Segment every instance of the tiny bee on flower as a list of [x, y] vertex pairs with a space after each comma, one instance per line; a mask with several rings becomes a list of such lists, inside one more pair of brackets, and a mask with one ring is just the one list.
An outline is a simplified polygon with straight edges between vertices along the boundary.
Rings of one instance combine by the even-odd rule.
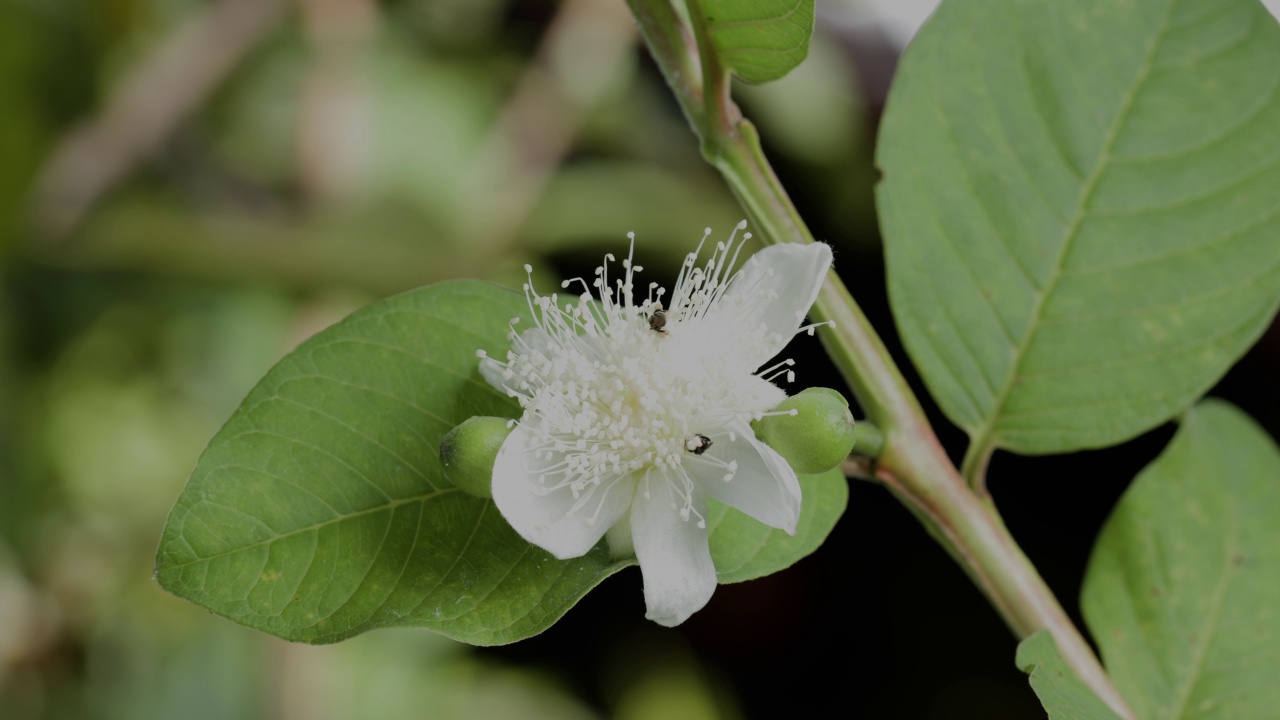
[[666, 327], [667, 321], [665, 311], [660, 307], [654, 310], [649, 319], [649, 328], [654, 331], [663, 334], [667, 334]]
[[685, 450], [696, 455], [701, 455], [709, 449], [713, 443], [711, 439], [704, 435], [700, 434], [696, 434], [691, 436], [684, 441]]

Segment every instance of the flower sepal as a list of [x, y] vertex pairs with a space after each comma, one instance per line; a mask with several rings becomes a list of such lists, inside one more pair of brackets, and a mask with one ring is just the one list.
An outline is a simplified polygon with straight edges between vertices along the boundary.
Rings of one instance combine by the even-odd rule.
[[830, 388], [813, 387], [786, 399], [767, 415], [750, 424], [757, 438], [781, 455], [797, 474], [818, 474], [837, 467], [853, 450], [855, 435], [855, 423], [846, 400], [842, 394]]
[[468, 419], [451, 430], [442, 438], [439, 450], [439, 459], [445, 477], [457, 487], [470, 495], [484, 499], [492, 498], [492, 482], [493, 470], [499, 450], [512, 431], [512, 422], [506, 418], [486, 416], [476, 416]]

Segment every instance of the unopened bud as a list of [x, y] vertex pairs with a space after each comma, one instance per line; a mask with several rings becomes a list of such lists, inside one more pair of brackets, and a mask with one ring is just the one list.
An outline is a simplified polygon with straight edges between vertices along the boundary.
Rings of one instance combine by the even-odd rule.
[[[780, 454], [798, 474], [815, 474], [824, 472], [838, 466], [851, 452], [854, 442], [854, 421], [846, 399], [837, 391], [827, 388], [809, 388], [789, 398], [774, 409], [771, 414], [752, 423], [756, 436]], [[787, 413], [792, 410], [797, 412], [793, 415]]]
[[441, 465], [446, 478], [458, 488], [471, 495], [482, 498], [492, 498], [492, 473], [498, 451], [511, 431], [508, 419], [498, 417], [476, 416], [465, 421], [448, 432], [442, 439], [439, 451]]

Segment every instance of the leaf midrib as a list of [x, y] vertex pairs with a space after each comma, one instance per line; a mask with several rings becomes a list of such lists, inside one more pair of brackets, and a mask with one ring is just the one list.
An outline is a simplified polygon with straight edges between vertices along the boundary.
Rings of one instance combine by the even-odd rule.
[[[1234, 574], [1234, 567], [1231, 561], [1231, 551], [1224, 558], [1224, 568], [1214, 592], [1202, 632], [1196, 633], [1199, 641], [1196, 645], [1192, 663], [1178, 691], [1176, 705], [1168, 717], [1172, 720], [1181, 720], [1186, 717], [1186, 708], [1197, 685], [1214, 636], [1221, 619], [1224, 600]], [[1235, 539], [1234, 535], [1227, 547], [1234, 545]]]
[[1107, 130], [1098, 158], [1085, 181], [1068, 225], [1064, 230], [1058, 251], [1050, 274], [1043, 289], [1032, 306], [1026, 331], [1021, 342], [1014, 350], [1013, 362], [997, 395], [987, 420], [976, 433], [970, 433], [971, 443], [966, 455], [976, 458], [985, 457], [994, 447], [996, 428], [1018, 378], [1022, 365], [1042, 323], [1045, 308], [1062, 275], [1062, 270], [1071, 247], [1087, 214], [1087, 208], [1102, 176], [1109, 165], [1114, 145], [1121, 130], [1127, 121], [1134, 100], [1153, 68], [1156, 55], [1169, 28], [1176, 2], [1170, 1], [1161, 24], [1153, 35], [1142, 63], [1121, 103], [1115, 118]]
[[[420, 495], [398, 499], [334, 517], [321, 522], [307, 525], [264, 539], [179, 563], [173, 563], [157, 568], [157, 573], [169, 572], [273, 543], [308, 532], [315, 531], [331, 525], [378, 512], [393, 510], [401, 506], [416, 503], [423, 503], [434, 498], [460, 491], [456, 488], [441, 488]], [[183, 516], [184, 524], [187, 515], [195, 508], [194, 504], [189, 506]], [[210, 502], [202, 499], [201, 503]], [[180, 531], [179, 536], [185, 538]]]
[[794, 16], [805, 5], [805, 0], [797, 0], [791, 7], [775, 16], [764, 18], [754, 18], [742, 20], [718, 21], [710, 22], [710, 29], [714, 32], [720, 30], [733, 30], [745, 27], [768, 25], [776, 25]]
[[1229, 535], [1224, 541], [1223, 568], [1216, 586], [1204, 621], [1196, 636], [1197, 642], [1195, 646], [1191, 664], [1179, 687], [1169, 720], [1181, 720], [1186, 717], [1187, 707], [1202, 674], [1203, 667], [1222, 617], [1223, 606], [1228, 589], [1235, 575], [1236, 567], [1232, 557], [1239, 552], [1239, 543], [1241, 519], [1239, 505], [1235, 502], [1230, 502]]

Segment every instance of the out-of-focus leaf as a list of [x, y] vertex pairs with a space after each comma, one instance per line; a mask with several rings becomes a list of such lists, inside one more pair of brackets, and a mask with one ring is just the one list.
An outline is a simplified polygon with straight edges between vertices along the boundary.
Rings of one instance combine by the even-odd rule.
[[748, 106], [748, 113], [771, 143], [794, 157], [815, 165], [839, 164], [843, 172], [847, 173], [849, 152], [864, 139], [867, 113], [859, 94], [858, 80], [842, 49], [833, 38], [818, 35], [811, 39], [809, 53], [805, 60], [784, 78], [764, 85], [745, 85], [735, 89], [735, 97]]
[[701, 178], [635, 162], [581, 160], [556, 171], [523, 230], [525, 246], [540, 253], [579, 251], [585, 247], [603, 248], [600, 253], [626, 247], [626, 231], [636, 232], [637, 251], [646, 258], [645, 266], [657, 268], [655, 254], [661, 254], [669, 263], [674, 278], [689, 249], [698, 242], [704, 227], [712, 227], [714, 237], [727, 237], [744, 213], [721, 184], [697, 181]]
[[713, 43], [724, 62], [739, 77], [749, 83], [763, 83], [783, 77], [805, 59], [814, 25], [814, 0], [701, 0], [701, 5], [706, 15]]
[[[18, 228], [28, 186], [51, 135], [43, 123], [50, 110], [46, 105], [49, 101], [48, 81], [54, 75], [47, 69], [59, 43], [52, 42], [32, 10], [13, 3], [0, 3], [0, 109], [0, 158], [5, 159], [0, 165], [0, 248], [6, 248], [14, 230]], [[74, 87], [76, 79], [69, 74], [65, 77], [67, 85]]]
[[278, 654], [310, 671], [277, 691], [284, 707], [306, 707], [316, 699], [317, 688], [324, 688], [324, 717], [336, 720], [358, 720], [375, 716], [381, 720], [472, 720], [476, 718], [547, 720], [593, 720], [596, 716], [557, 686], [536, 664], [524, 667], [500, 666], [476, 657], [453, 643], [430, 634], [399, 630], [367, 634], [338, 646], [316, 647], [295, 644], [276, 649]]
[[946, 415], [970, 433], [977, 450], [1001, 447], [1024, 453], [1048, 453], [1113, 444], [1153, 427], [1186, 408], [1220, 377], [1261, 333], [1280, 301], [1280, 29], [1258, 1], [1088, 0], [1077, 2], [948, 0], [921, 31], [902, 60], [885, 114], [877, 158], [885, 176], [877, 197], [885, 236], [891, 302], [907, 349]]
[[524, 278], [519, 254], [473, 263], [449, 246], [424, 244], [421, 237], [424, 217], [412, 210], [370, 212], [338, 218], [318, 217], [301, 224], [275, 214], [191, 213], [153, 196], [137, 194], [109, 204], [89, 219], [83, 232], [85, 242], [72, 250], [38, 249], [40, 261], [58, 267], [83, 269], [120, 268], [180, 276], [253, 283], [264, 281], [304, 289], [358, 288], [380, 295], [394, 294], [429, 282], [464, 275], [500, 278], [504, 269], [516, 271], [508, 276]]
[[479, 377], [474, 350], [504, 351], [509, 318], [527, 309], [523, 296], [480, 282], [451, 282], [424, 288], [370, 306], [307, 341], [270, 371], [209, 445], [171, 513], [157, 555], [156, 579], [167, 589], [233, 621], [288, 639], [315, 643], [332, 642], [380, 626], [423, 626], [478, 645], [510, 642], [543, 631], [596, 584], [625, 565], [611, 561], [603, 545], [580, 558], [562, 562], [521, 540], [492, 505], [450, 487], [441, 472], [436, 454], [441, 435], [473, 415], [515, 415], [519, 408]]
[[1207, 401], [1189, 411], [1168, 448], [1136, 478], [1105, 525], [1089, 563], [1082, 596], [1084, 616], [1099, 645], [1109, 674], [1142, 720], [1274, 719], [1280, 698], [1277, 670], [1280, 666], [1280, 448], [1240, 410], [1220, 401]]

